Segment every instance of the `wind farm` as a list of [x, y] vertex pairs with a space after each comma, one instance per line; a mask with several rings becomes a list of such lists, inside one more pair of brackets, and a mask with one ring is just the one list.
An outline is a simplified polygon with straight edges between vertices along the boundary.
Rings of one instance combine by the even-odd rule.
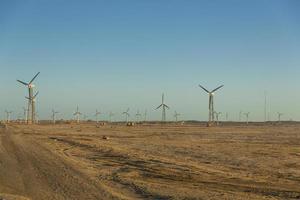
[[[296, 140], [300, 126], [299, 122], [282, 121], [283, 113], [277, 112], [277, 121], [250, 121], [250, 112], [239, 111], [237, 120], [229, 120], [229, 112], [225, 112], [224, 121], [220, 111], [223, 107], [218, 106], [222, 98], [221, 91], [218, 99], [214, 99], [214, 93], [225, 85], [222, 85], [210, 91], [199, 85], [209, 95], [208, 117], [207, 121], [184, 120], [182, 114], [174, 110], [168, 121], [168, 110], [172, 110], [165, 102], [165, 94], [161, 95], [161, 103], [154, 109], [146, 109], [142, 115], [139, 108], [131, 119], [129, 108], [119, 114], [108, 110], [107, 118], [103, 117], [99, 120], [99, 115], [105, 112], [105, 109], [101, 112], [96, 109], [93, 120], [88, 118], [88, 113], [84, 114], [80, 111], [78, 105], [71, 119], [56, 119], [58, 114], [64, 114], [53, 109], [50, 119], [38, 119], [36, 111], [36, 99], [38, 92], [34, 94], [32, 83], [39, 74], [38, 72], [29, 83], [21, 83], [29, 87], [28, 109], [23, 107], [23, 120], [19, 121], [12, 118], [13, 112], [5, 110], [6, 117], [0, 129], [2, 144], [1, 148], [13, 155], [18, 156], [21, 146], [26, 150], [20, 160], [8, 161], [15, 158], [1, 153], [4, 164], [0, 166], [0, 171], [9, 168], [14, 171], [14, 175], [1, 175], [0, 188], [0, 197], [10, 199], [16, 198], [45, 199], [53, 199], [57, 195], [62, 197], [66, 195], [72, 199], [74, 195], [83, 199], [90, 195], [92, 199], [102, 198], [104, 194], [107, 199], [121, 198], [145, 199], [150, 197], [154, 199], [183, 198], [209, 198], [222, 195], [230, 199], [263, 199], [270, 195], [279, 199], [297, 199], [300, 195], [297, 178], [300, 174], [296, 170], [292, 176], [288, 171], [297, 168], [298, 157], [297, 148], [288, 148], [296, 144], [300, 144], [300, 139]], [[10, 193], [1, 187], [23, 177], [24, 170], [31, 178], [26, 177], [26, 181], [30, 181], [36, 189], [26, 193]], [[30, 169], [26, 166], [33, 161], [31, 157], [33, 153], [40, 160], [37, 164], [38, 168]], [[59, 187], [55, 193], [48, 189], [57, 182], [65, 185], [63, 190]], [[156, 113], [161, 108], [161, 116], [156, 119], [148, 119], [147, 114]], [[74, 170], [58, 169], [68, 160], [68, 167]], [[9, 186], [9, 191], [19, 190], [18, 184]], [[290, 153], [290, 157], [279, 162], [277, 158], [282, 157]], [[11, 149], [7, 144], [18, 144], [17, 149]], [[42, 176], [45, 172], [51, 177], [51, 181]], [[82, 187], [86, 188], [84, 192], [73, 188]], [[198, 106], [207, 107], [205, 101]], [[84, 176], [77, 173], [77, 170], [83, 172]], [[160, 185], [169, 182], [162, 189]], [[259, 159], [262, 154], [267, 159]], [[91, 170], [86, 170], [87, 166], [92, 166]], [[269, 184], [259, 185], [261, 181]], [[100, 175], [107, 178], [97, 179]], [[261, 113], [265, 115], [265, 106]], [[58, 178], [65, 176], [70, 178], [64, 179]], [[279, 169], [282, 175], [278, 178]], [[127, 171], [121, 172], [125, 166]], [[122, 184], [122, 191], [118, 190]], [[119, 172], [114, 173], [113, 168]], [[167, 143], [169, 148], [164, 148]], [[32, 176], [39, 173], [38, 177]], [[97, 183], [99, 186], [91, 186]], [[132, 188], [139, 188], [138, 191]], [[269, 146], [270, 141], [273, 145]]]
[[0, 2], [0, 93], [0, 200], [195, 200], [300, 200], [300, 98], [299, 89], [300, 59], [300, 21], [299, 3], [295, 0], [253, 1], [117, 1], [35, 1], [15, 1]]

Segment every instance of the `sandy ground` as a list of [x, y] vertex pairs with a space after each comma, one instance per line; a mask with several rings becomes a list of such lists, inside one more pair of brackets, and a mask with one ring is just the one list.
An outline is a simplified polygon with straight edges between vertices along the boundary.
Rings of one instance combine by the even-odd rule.
[[[37, 200], [86, 199], [228, 199], [300, 199], [300, 125], [295, 124], [289, 125], [257, 126], [253, 125], [214, 127], [210, 127], [191, 125], [142, 125], [131, 127], [118, 125], [97, 127], [91, 124], [84, 125], [40, 125], [36, 126], [10, 125], [5, 129], [0, 128], [0, 200], [24, 200], [33, 199]], [[103, 139], [104, 135], [109, 137], [108, 141]]]

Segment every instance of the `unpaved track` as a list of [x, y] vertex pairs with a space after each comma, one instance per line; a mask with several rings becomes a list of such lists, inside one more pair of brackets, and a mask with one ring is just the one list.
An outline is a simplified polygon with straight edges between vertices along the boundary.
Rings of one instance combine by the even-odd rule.
[[80, 199], [106, 199], [111, 198], [102, 188], [79, 172], [74, 169], [74, 166], [67, 165], [63, 160], [38, 144], [34, 139], [29, 136], [25, 137], [21, 134], [14, 134], [12, 131], [8, 130], [1, 133], [0, 138], [0, 189], [1, 189], [0, 194], [12, 194], [30, 198], [33, 199]]

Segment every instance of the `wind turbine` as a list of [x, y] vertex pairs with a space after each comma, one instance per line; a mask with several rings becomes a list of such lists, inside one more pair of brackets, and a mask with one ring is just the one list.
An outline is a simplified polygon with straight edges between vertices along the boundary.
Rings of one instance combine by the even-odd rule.
[[24, 114], [23, 112], [24, 116], [23, 119], [24, 117], [24, 123], [28, 122], [27, 121], [27, 114], [28, 110], [24, 107], [23, 108]]
[[123, 114], [126, 116], [126, 120], [125, 118], [126, 122], [127, 123], [130, 116], [129, 111], [131, 109], [128, 108], [127, 110], [122, 113]]
[[5, 110], [6, 116], [6, 122], [9, 123], [10, 121], [10, 116], [12, 113], [12, 111], [9, 111]]
[[214, 112], [215, 114], [214, 107], [214, 92], [215, 92], [219, 89], [223, 87], [225, 85], [222, 85], [218, 87], [211, 91], [209, 91], [205, 88], [203, 86], [199, 85], [199, 87], [200, 87], [206, 92], [209, 94], [209, 123], [214, 122]]
[[138, 109], [136, 114], [137, 122], [140, 122], [140, 119], [141, 115]]
[[30, 101], [31, 101], [32, 107], [32, 122], [35, 123], [36, 121], [35, 117], [36, 119], [36, 109], [35, 111], [36, 98], [39, 93], [38, 91], [34, 96], [30, 97], [24, 97], [27, 99]]
[[79, 108], [77, 105], [77, 109], [76, 112], [72, 115], [76, 116], [77, 123], [81, 122], [80, 121], [80, 115], [83, 115], [81, 114], [83, 113], [79, 112]]
[[162, 122], [165, 122], [166, 120], [166, 108], [169, 109], [169, 105], [168, 107], [164, 102], [164, 94], [162, 94], [162, 102], [156, 109], [156, 110], [160, 108], [161, 106], [162, 108]]
[[281, 116], [284, 114], [279, 112], [277, 113], [278, 117], [278, 122], [282, 121], [281, 120]]
[[268, 121], [267, 120], [267, 93], [268, 92], [264, 91], [264, 122]]
[[99, 114], [100, 116], [101, 112], [97, 110], [96, 109], [95, 115], [96, 119], [96, 123], [98, 123], [99, 122], [98, 117]]
[[240, 123], [242, 119], [242, 113], [244, 112], [240, 111], [239, 114], [239, 119]]
[[226, 113], [226, 121], [230, 120], [229, 119], [229, 115], [227, 111]]
[[110, 122], [112, 122], [112, 117], [114, 116], [114, 112], [113, 114], [110, 110], [109, 117]]
[[59, 112], [54, 110], [53, 108], [52, 111], [52, 121], [54, 125], [56, 122], [56, 114], [60, 113]]
[[28, 106], [27, 119], [27, 123], [34, 123], [35, 121], [35, 110], [33, 100], [33, 89], [35, 86], [34, 87], [33, 82], [40, 73], [39, 71], [31, 80], [31, 81], [27, 83], [23, 81], [19, 80], [16, 80], [19, 82], [24, 85], [28, 88], [29, 95], [27, 96], [29, 97], [28, 100]]
[[246, 117], [246, 122], [248, 125], [249, 120], [249, 116], [250, 112], [245, 113], [244, 114]]
[[178, 121], [178, 116], [182, 115], [179, 113], [178, 114], [176, 110], [174, 113], [174, 117], [176, 122]]
[[144, 120], [146, 123], [147, 117], [147, 110], [145, 110], [144, 115]]
[[223, 113], [221, 112], [214, 112], [214, 114], [216, 117], [217, 124], [219, 124], [219, 116]]

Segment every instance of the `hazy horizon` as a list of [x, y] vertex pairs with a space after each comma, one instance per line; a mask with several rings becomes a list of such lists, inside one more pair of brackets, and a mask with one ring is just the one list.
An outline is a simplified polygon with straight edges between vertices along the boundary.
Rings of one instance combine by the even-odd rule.
[[88, 1], [26, 1], [0, 1], [0, 90], [2, 94], [0, 101], [0, 118], [5, 119], [5, 109], [14, 111], [13, 118], [23, 115], [22, 107], [26, 106], [27, 89], [15, 80], [29, 81], [37, 72], [42, 72], [35, 82], [39, 95], [37, 99], [37, 110], [41, 119], [49, 119], [53, 108], [61, 113], [56, 118], [70, 119], [78, 106], [81, 112], [93, 120], [96, 108], [105, 114], [98, 118], [107, 120], [109, 111], [117, 113], [116, 120], [122, 120], [126, 117], [122, 114], [129, 106], [132, 118], [139, 108], [142, 115], [147, 108], [149, 120], [160, 120], [162, 111], [154, 109], [161, 103], [161, 94], [165, 93], [165, 102], [171, 108], [167, 113], [167, 120], [173, 120], [174, 111], [181, 113], [180, 120], [208, 120], [208, 95], [197, 85], [200, 84], [210, 90], [225, 84], [215, 95], [215, 110], [223, 113], [221, 119], [225, 120], [225, 113], [229, 112], [229, 120], [239, 120], [239, 111], [250, 112], [250, 121], [260, 121], [264, 119], [264, 92], [267, 91], [268, 109], [272, 121], [277, 119], [277, 112], [284, 113], [282, 120], [300, 120], [300, 94], [297, 93], [300, 82], [298, 77], [300, 73], [300, 11], [300, 2], [295, 0], [253, 1], [162, 1]]

